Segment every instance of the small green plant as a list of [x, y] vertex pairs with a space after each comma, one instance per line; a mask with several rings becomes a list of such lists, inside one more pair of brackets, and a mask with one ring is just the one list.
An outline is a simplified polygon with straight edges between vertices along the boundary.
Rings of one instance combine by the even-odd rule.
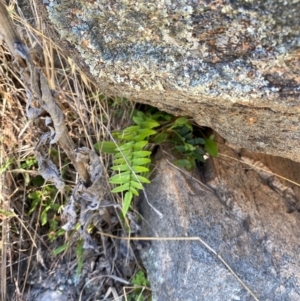
[[57, 193], [57, 189], [54, 186], [46, 185], [43, 190], [37, 190], [32, 192], [28, 194], [28, 197], [31, 201], [29, 214], [31, 214], [35, 211], [38, 210], [39, 206], [42, 206], [40, 218], [41, 225], [44, 226], [47, 224], [49, 225], [49, 233], [48, 235], [50, 240], [52, 241], [58, 236], [62, 235], [65, 232], [61, 229], [59, 229], [59, 220], [58, 212], [60, 208], [60, 205], [54, 202], [55, 197]]
[[31, 156], [32, 157], [29, 157], [25, 159], [21, 162], [21, 168], [28, 170], [32, 168], [33, 167], [37, 167], [37, 161], [35, 157]]
[[62, 253], [68, 249], [70, 245], [69, 243], [64, 243], [66, 244], [63, 244], [58, 247], [52, 251], [52, 255], [56, 256], [61, 253]]
[[[53, 186], [49, 185], [44, 186], [45, 180], [39, 175], [33, 178], [31, 178], [29, 173], [26, 173], [26, 171], [38, 169], [38, 164], [36, 158], [32, 156], [26, 158], [21, 160], [17, 164], [16, 160], [12, 159], [7, 160], [0, 168], [0, 174], [12, 167], [12, 170], [18, 170], [18, 172], [22, 172], [23, 178], [24, 176], [26, 186], [30, 185], [32, 187], [38, 187], [45, 186], [42, 190], [40, 189], [34, 190], [30, 187], [31, 191], [28, 195], [30, 209], [28, 214], [32, 214], [34, 211], [39, 210], [39, 206], [42, 206], [40, 218], [41, 225], [44, 226], [48, 223], [49, 229], [48, 237], [52, 241], [57, 237], [63, 234], [65, 231], [59, 228], [60, 219], [58, 213], [60, 206], [54, 202], [55, 197], [57, 193], [57, 189]], [[14, 169], [14, 166], [18, 166], [17, 169]]]
[[12, 159], [8, 159], [7, 161], [3, 163], [0, 167], [0, 175], [5, 172], [5, 171], [9, 169], [9, 168], [12, 164], [13, 160]]
[[84, 242], [83, 239], [79, 239], [77, 242], [75, 250], [77, 261], [76, 277], [79, 278], [80, 274], [81, 274], [84, 260], [84, 250], [83, 246]]
[[129, 294], [128, 299], [129, 300], [140, 301], [144, 301], [145, 299], [149, 294], [150, 290], [147, 290], [150, 288], [150, 284], [145, 274], [142, 270], [139, 270], [135, 275], [131, 281], [134, 287], [132, 292]]
[[218, 156], [217, 146], [214, 140], [214, 134], [207, 138], [203, 136], [199, 137], [194, 134], [194, 128], [187, 117], [176, 117], [170, 114], [150, 108], [146, 113], [139, 111], [135, 111], [133, 118], [134, 125], [126, 128], [122, 131], [114, 132], [113, 136], [116, 140], [117, 148], [115, 142], [107, 141], [95, 144], [95, 148], [105, 153], [114, 154], [113, 164], [111, 169], [118, 172], [110, 178], [110, 183], [118, 185], [111, 191], [114, 193], [124, 193], [122, 212], [125, 217], [130, 206], [133, 196], [138, 196], [138, 190], [142, 190], [145, 183], [150, 183], [147, 177], [149, 170], [150, 157], [151, 153], [147, 148], [150, 144], [159, 145], [166, 143], [170, 144], [179, 157], [174, 163], [189, 170], [195, 168], [196, 164], [196, 160], [203, 162], [205, 153], [214, 156]]
[[149, 143], [149, 137], [157, 133], [154, 129], [160, 125], [160, 124], [150, 117], [146, 116], [143, 112], [138, 111], [134, 114], [133, 119], [135, 125], [129, 127], [120, 132], [112, 133], [117, 142], [118, 146], [112, 145], [111, 143], [101, 144], [104, 148], [101, 150], [107, 150], [115, 152], [112, 169], [118, 173], [110, 178], [110, 183], [118, 185], [111, 191], [114, 193], [124, 192], [124, 196], [122, 212], [125, 217], [130, 206], [133, 196], [139, 196], [138, 190], [144, 189], [142, 183], [151, 183], [144, 175], [149, 172], [148, 166], [151, 160], [150, 159], [151, 152], [144, 149]]
[[[10, 158], [0, 166], [0, 174], [1, 174], [6, 171], [14, 165], [17, 165], [19, 170], [19, 168], [20, 168], [24, 170], [30, 170], [36, 168], [37, 168], [37, 163], [36, 159], [32, 156], [30, 157], [28, 157], [23, 160], [18, 164], [16, 164], [16, 162], [14, 159]], [[30, 182], [30, 177], [28, 173], [24, 172], [23, 175], [24, 176], [26, 185], [28, 185]]]
[[204, 162], [204, 158], [205, 152], [212, 156], [218, 156], [217, 145], [213, 140], [215, 135], [212, 135], [208, 138], [204, 137], [203, 133], [200, 138], [194, 134], [194, 128], [187, 117], [180, 117], [178, 118], [164, 112], [158, 112], [151, 116], [160, 122], [161, 126], [158, 130], [158, 134], [152, 138], [150, 142], [157, 144], [161, 144], [167, 142], [173, 146], [173, 150], [179, 154], [181, 154], [181, 158], [174, 161], [174, 163], [180, 167], [190, 170], [196, 167], [196, 160]]

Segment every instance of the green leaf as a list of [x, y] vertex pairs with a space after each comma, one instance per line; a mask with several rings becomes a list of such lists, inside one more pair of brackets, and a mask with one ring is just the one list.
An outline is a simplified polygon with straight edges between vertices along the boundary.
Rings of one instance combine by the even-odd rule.
[[155, 130], [147, 129], [139, 129], [137, 132], [140, 134], [144, 134], [146, 138], [147, 137], [153, 135], [157, 133]]
[[83, 239], [79, 239], [77, 242], [77, 245], [75, 249], [76, 256], [83, 256], [84, 252], [83, 245], [84, 242]]
[[149, 129], [154, 128], [160, 126], [160, 124], [155, 120], [146, 116], [142, 112], [138, 111], [140, 112], [137, 112], [136, 116], [133, 116], [133, 121], [141, 128]]
[[133, 141], [137, 134], [137, 132], [136, 132], [132, 134], [131, 133], [129, 134], [125, 134], [120, 137], [119, 136], [119, 140], [124, 141]]
[[195, 151], [196, 152], [201, 155], [204, 155], [205, 154], [205, 150], [201, 147], [197, 147]]
[[178, 118], [177, 118], [173, 124], [170, 129], [176, 128], [184, 125], [190, 129], [191, 132], [193, 129], [192, 125], [188, 122], [188, 118], [186, 117], [180, 117]]
[[127, 164], [123, 164], [123, 165], [112, 166], [111, 169], [117, 171], [130, 171], [130, 169], [128, 165]]
[[130, 175], [133, 173], [129, 170], [125, 171], [124, 171], [120, 173], [118, 173], [118, 175], [127, 176], [125, 175]]
[[187, 127], [188, 127], [191, 132], [193, 131], [193, 127], [191, 123], [190, 125], [190, 122], [188, 122], [184, 125]]
[[212, 157], [217, 157], [218, 155], [218, 151], [216, 142], [210, 139], [212, 136], [210, 138], [205, 140], [205, 146], [204, 144], [205, 149], [209, 155], [214, 156]]
[[138, 125], [144, 122], [144, 118], [143, 117], [133, 116], [132, 118], [134, 122]]
[[132, 166], [133, 171], [137, 173], [144, 172], [149, 172], [149, 169], [143, 166]]
[[122, 211], [124, 217], [125, 217], [127, 213], [131, 203], [131, 201], [133, 197], [133, 195], [131, 191], [127, 191], [129, 192], [126, 192], [123, 202]]
[[171, 134], [171, 139], [170, 139], [171, 141], [176, 143], [183, 144], [185, 143], [185, 138], [180, 135], [177, 131], [171, 131], [172, 135]]
[[[136, 175], [139, 180], [141, 183], [145, 183], [149, 184], [150, 182], [148, 179], [142, 176], [138, 175]], [[135, 175], [132, 176], [135, 178]]]
[[119, 151], [120, 148], [121, 151], [125, 151], [132, 148], [135, 143], [133, 142], [135, 141], [130, 141], [120, 146], [118, 150], [118, 148], [116, 148], [116, 151]]
[[52, 254], [55, 256], [63, 252], [68, 248], [68, 244], [65, 244], [61, 245], [61, 246], [57, 248], [52, 251]]
[[185, 152], [186, 150], [184, 145], [179, 145], [177, 146], [176, 146], [173, 148], [180, 152]]
[[127, 134], [132, 133], [130, 134], [137, 132], [140, 128], [139, 126], [135, 125], [136, 126], [131, 126], [126, 128], [123, 132], [123, 134]]
[[131, 186], [129, 190], [131, 192], [133, 193], [131, 194], [138, 196], [139, 194], [137, 190], [133, 187]]
[[116, 132], [112, 132], [111, 134], [113, 138], [120, 139], [120, 138], [122, 135], [123, 134], [119, 131], [114, 131]]
[[37, 206], [41, 201], [41, 199], [37, 198], [33, 199], [33, 200], [31, 204], [31, 208], [29, 212], [30, 215], [34, 210], [35, 212], [35, 210]]
[[160, 126], [160, 124], [154, 120], [150, 119], [152, 120], [149, 119], [145, 121], [140, 124], [140, 127], [145, 128], [151, 129], [156, 127]]
[[129, 171], [133, 170], [135, 172], [149, 172], [149, 169], [145, 167], [141, 166], [132, 166], [131, 168], [126, 164], [122, 165], [114, 166], [110, 169], [117, 171]]
[[194, 151], [196, 149], [195, 146], [191, 145], [192, 144], [185, 143], [184, 145], [180, 145], [173, 147], [180, 152], [187, 152]]
[[202, 162], [204, 162], [205, 161], [203, 155], [199, 153], [196, 151], [195, 150], [192, 154], [192, 156], [193, 156], [198, 160]]
[[39, 191], [36, 191], [32, 192], [28, 194], [28, 198], [33, 199], [39, 199], [40, 201], [41, 197], [41, 192]]
[[60, 205], [56, 203], [52, 203], [49, 207], [49, 209], [56, 211], [58, 211], [60, 207]]
[[[147, 136], [148, 135], [141, 134], [140, 135], [136, 135], [134, 138], [134, 141], [138, 142], [143, 141], [144, 143], [144, 141]], [[147, 141], [146, 141], [147, 143], [149, 142]]]
[[196, 147], [188, 143], [185, 143], [185, 145], [186, 151], [191, 152], [189, 151], [193, 151], [197, 148]]
[[205, 139], [203, 138], [198, 138], [200, 137], [196, 138], [195, 138], [187, 140], [187, 143], [194, 145], [198, 145], [200, 144], [204, 145], [205, 143]]
[[115, 189], [111, 190], [112, 193], [116, 193], [126, 191], [129, 189], [129, 183], [126, 183], [122, 185], [114, 188]]
[[143, 187], [140, 183], [133, 181], [131, 181], [130, 184], [132, 187], [142, 190], [143, 188]]
[[175, 160], [174, 163], [175, 164], [179, 167], [182, 167], [188, 169], [186, 170], [191, 170], [193, 166], [193, 165], [190, 160], [186, 159], [178, 159], [180, 160]]
[[38, 175], [37, 177], [36, 175], [36, 177], [32, 179], [32, 184], [35, 186], [39, 187], [44, 186], [42, 185], [46, 182], [45, 181], [43, 177]]
[[97, 150], [102, 153], [112, 154], [116, 154], [117, 153], [116, 148], [116, 144], [112, 141], [100, 141], [95, 144], [94, 143], [94, 148]]
[[137, 158], [132, 160], [132, 165], [144, 165], [149, 163], [150, 162], [152, 161], [148, 158]]
[[136, 109], [134, 116], [135, 116], [139, 117], [143, 119], [147, 116], [144, 114], [144, 112], [137, 110]]
[[148, 143], [148, 141], [138, 141], [140, 142], [135, 143], [133, 147], [134, 149], [134, 151], [138, 151], [143, 149], [143, 147], [145, 147]]
[[109, 179], [109, 183], [116, 184], [123, 184], [130, 181], [130, 177], [131, 178], [129, 174], [124, 175], [121, 173], [122, 174], [117, 174], [112, 177]]
[[191, 136], [192, 133], [191, 132], [190, 128], [185, 125], [181, 127], [178, 132], [179, 132], [180, 135], [186, 138], [189, 138], [185, 136], [188, 136], [186, 135]]
[[131, 156], [130, 158], [126, 158], [126, 160], [123, 156], [122, 158], [118, 158], [113, 160], [113, 165], [115, 165], [115, 166], [117, 165], [128, 164], [126, 163], [131, 161]]
[[126, 164], [122, 165], [114, 166], [110, 169], [117, 171], [131, 171], [131, 169], [135, 172], [149, 172], [149, 169], [145, 167], [141, 166], [132, 166], [131, 168]]
[[149, 151], [145, 151], [141, 150], [143, 151], [136, 151], [132, 153], [133, 158], [142, 158], [147, 157], [151, 155], [151, 152]]
[[114, 155], [114, 158], [125, 158], [123, 157], [129, 158], [132, 153], [133, 153], [132, 149], [130, 149], [120, 152], [118, 150], [118, 153]]
[[65, 235], [66, 231], [67, 230], [61, 229], [59, 229], [56, 234], [57, 237], [63, 235]]
[[186, 124], [188, 121], [187, 117], [180, 117], [176, 119], [174, 123], [174, 127], [176, 127]]
[[152, 141], [154, 142], [152, 143], [159, 144], [160, 144], [166, 141], [168, 137], [168, 134], [166, 132], [162, 132], [160, 133], [154, 137]]
[[43, 226], [48, 222], [48, 218], [47, 213], [50, 208], [48, 205], [42, 212], [40, 217], [42, 226]]
[[162, 111], [159, 111], [157, 112], [151, 116], [153, 118], [151, 119], [157, 120], [161, 119], [167, 121], [171, 121], [172, 117], [173, 116], [167, 113]]
[[83, 258], [84, 253], [83, 244], [84, 244], [83, 239], [80, 239], [77, 243], [77, 245], [75, 251], [77, 259], [77, 265], [76, 274], [77, 276], [81, 274], [83, 265], [84, 257]]

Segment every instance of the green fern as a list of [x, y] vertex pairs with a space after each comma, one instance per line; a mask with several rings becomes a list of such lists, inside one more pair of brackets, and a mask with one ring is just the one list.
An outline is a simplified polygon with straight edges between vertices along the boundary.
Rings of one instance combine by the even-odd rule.
[[160, 145], [167, 143], [172, 146], [173, 151], [177, 151], [177, 160], [173, 161], [178, 166], [191, 170], [196, 167], [196, 160], [204, 162], [204, 155], [206, 152], [213, 157], [218, 155], [217, 145], [214, 141], [214, 136], [212, 135], [208, 138], [195, 135], [193, 126], [187, 117], [177, 117], [150, 107], [146, 113], [136, 111], [133, 117], [134, 125], [113, 134], [116, 140], [118, 146], [116, 149], [116, 143], [111, 141], [102, 141], [95, 144], [95, 148], [101, 152], [114, 155], [113, 165], [112, 170], [119, 172], [110, 178], [110, 183], [118, 185], [111, 191], [115, 193], [123, 192], [124, 194], [122, 211], [125, 216], [129, 208], [134, 195], [138, 196], [138, 190], [143, 190], [143, 183], [151, 183], [147, 178], [148, 168], [151, 152], [144, 149], [150, 143]]
[[144, 189], [142, 183], [151, 183], [146, 177], [140, 175], [149, 172], [148, 166], [150, 162], [150, 158], [151, 152], [144, 149], [149, 142], [149, 137], [158, 133], [153, 129], [161, 125], [151, 118], [146, 116], [143, 112], [137, 111], [133, 117], [134, 125], [127, 128], [123, 131], [112, 134], [117, 139], [118, 147], [114, 150], [118, 152], [114, 155], [112, 170], [119, 172], [110, 178], [110, 183], [119, 185], [112, 190], [113, 193], [125, 192], [122, 209], [123, 216], [125, 216], [130, 206], [133, 196], [139, 196], [138, 190]]

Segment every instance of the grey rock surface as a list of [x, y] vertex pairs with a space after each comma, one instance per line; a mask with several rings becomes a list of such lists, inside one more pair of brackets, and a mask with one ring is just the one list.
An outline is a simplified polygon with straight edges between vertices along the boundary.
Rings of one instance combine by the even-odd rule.
[[[220, 158], [209, 159], [203, 170], [206, 187], [197, 177], [182, 172], [170, 164], [170, 158], [161, 152], [158, 156], [153, 182], [146, 189], [150, 203], [164, 215], [162, 219], [150, 208], [145, 199], [141, 199], [141, 211], [144, 219], [142, 236], [175, 237], [199, 237], [221, 256], [243, 282], [253, 293], [257, 299], [267, 301], [300, 300], [300, 282], [299, 235], [300, 220], [298, 211], [288, 214], [289, 209], [283, 195], [276, 191], [270, 178], [263, 177], [261, 172], [241, 162], [237, 153], [221, 142], [219, 144]], [[256, 300], [220, 260], [199, 241], [162, 241], [151, 241], [141, 253], [153, 290], [153, 301], [202, 300], [209, 301], [240, 300]], [[271, 170], [299, 183], [299, 164], [289, 160], [241, 151], [241, 155], [248, 158]], [[300, 194], [299, 187], [277, 177], [284, 190], [291, 188], [298, 201]]]
[[46, 292], [41, 295], [43, 296], [39, 296], [39, 300], [42, 301], [67, 301], [67, 295], [65, 295], [61, 293], [53, 291], [46, 291]]
[[140, 102], [145, 102], [177, 115], [191, 115], [201, 125], [211, 127], [230, 142], [251, 150], [286, 157], [300, 162], [300, 128], [299, 124], [300, 76], [300, 35], [299, 31], [300, 1], [263, 0], [253, 1], [206, 1], [202, 0], [168, 1], [124, 0], [120, 1], [104, 0], [82, 1], [52, 0], [48, 7], [49, 19], [57, 27], [63, 41], [68, 40], [78, 51], [70, 53], [84, 70], [84, 63], [89, 73], [98, 84], [104, 93], [127, 97]]

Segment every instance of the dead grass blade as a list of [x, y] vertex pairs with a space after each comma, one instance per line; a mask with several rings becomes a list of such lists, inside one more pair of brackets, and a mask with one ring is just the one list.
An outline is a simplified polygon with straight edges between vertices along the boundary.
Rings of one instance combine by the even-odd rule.
[[219, 153], [219, 156], [226, 158], [230, 158], [228, 159], [233, 160], [249, 166], [253, 168], [254, 169], [258, 169], [264, 172], [268, 173], [284, 180], [290, 183], [300, 187], [300, 184], [287, 178], [273, 172], [269, 170], [258, 166], [233, 157], [231, 156], [226, 155], [221, 153]]
[[[9, 230], [7, 216], [6, 218], [3, 214], [2, 219], [2, 233], [0, 242], [1, 256], [0, 260], [1, 262], [1, 281], [0, 285], [1, 291], [1, 300], [5, 300], [6, 296], [6, 290], [7, 276], [6, 278], [7, 273], [6, 269], [7, 261], [7, 253], [9, 252], [8, 241], [7, 239]], [[7, 183], [6, 174], [4, 171], [2, 174], [0, 172], [0, 208], [4, 211], [8, 211], [9, 209], [8, 199], [7, 197], [8, 193], [7, 188], [9, 187], [9, 183]], [[0, 146], [0, 167], [2, 167], [4, 162], [3, 161], [3, 154], [2, 143]]]
[[219, 259], [230, 272], [238, 281], [248, 292], [254, 299], [254, 300], [259, 301], [259, 300], [252, 291], [239, 277], [233, 270], [225, 260], [211, 247], [203, 240], [199, 237], [146, 237], [120, 237], [112, 235], [107, 233], [99, 232], [99, 234], [116, 239], [124, 240], [128, 240], [130, 241], [135, 240], [140, 241], [138, 240], [149, 241], [158, 241], [162, 242], [167, 241], [196, 241], [200, 242], [203, 246]]

